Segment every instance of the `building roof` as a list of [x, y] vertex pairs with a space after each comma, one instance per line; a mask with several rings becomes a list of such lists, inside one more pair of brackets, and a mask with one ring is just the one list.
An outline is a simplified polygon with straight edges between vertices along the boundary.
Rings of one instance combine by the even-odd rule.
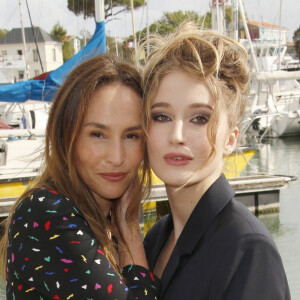
[[[33, 27], [32, 31], [32, 27], [31, 27], [24, 28], [24, 30], [26, 43], [34, 43], [35, 41], [33, 35], [33, 30], [37, 41], [37, 43], [54, 42], [59, 42], [58, 40], [39, 27]], [[21, 28], [13, 28], [13, 29], [0, 39], [0, 45], [11, 44], [21, 44], [23, 43], [22, 32]]]
[[268, 23], [264, 22], [255, 21], [251, 21], [247, 20], [247, 24], [250, 25], [257, 27], [265, 27], [272, 28], [281, 29], [279, 28], [283, 29], [287, 29], [288, 28], [284, 27]]

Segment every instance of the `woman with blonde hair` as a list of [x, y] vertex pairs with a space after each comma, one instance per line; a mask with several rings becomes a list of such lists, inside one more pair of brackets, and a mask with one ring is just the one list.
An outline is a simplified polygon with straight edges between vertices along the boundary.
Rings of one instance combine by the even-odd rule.
[[144, 125], [147, 131], [147, 149], [151, 168], [165, 185], [171, 212], [159, 220], [146, 235], [144, 243], [149, 266], [161, 280], [160, 299], [169, 300], [179, 299], [244, 300], [259, 300], [290, 299], [288, 284], [280, 256], [271, 235], [260, 221], [242, 204], [234, 199], [234, 192], [222, 172], [223, 156], [230, 154], [235, 148], [238, 139], [239, 127], [244, 116], [249, 83], [249, 71], [246, 52], [243, 47], [229, 38], [212, 31], [199, 30], [195, 25], [188, 23], [181, 26], [173, 33], [166, 37], [156, 37], [149, 41], [152, 51], [143, 73], [144, 103]]
[[159, 282], [148, 269], [138, 221], [139, 204], [148, 189], [149, 167], [146, 159], [142, 163], [144, 152], [144, 138], [141, 112], [142, 100], [141, 77], [134, 67], [113, 56], [101, 55], [82, 63], [71, 72], [57, 93], [52, 105], [46, 130], [44, 164], [40, 177], [15, 203], [5, 224], [4, 235], [1, 241], [1, 274], [6, 280], [7, 300], [28, 299], [155, 299], [159, 289]]

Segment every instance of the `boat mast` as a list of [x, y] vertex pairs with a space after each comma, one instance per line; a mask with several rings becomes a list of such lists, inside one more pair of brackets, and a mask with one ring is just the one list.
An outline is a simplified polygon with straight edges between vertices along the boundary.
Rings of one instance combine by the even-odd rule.
[[211, 10], [212, 14], [212, 29], [217, 31], [221, 34], [226, 34], [225, 22], [224, 7], [224, 1], [222, 0], [212, 0], [212, 6]]
[[131, 0], [131, 12], [132, 20], [133, 36], [134, 44], [135, 52], [136, 62], [138, 62], [138, 57], [137, 46], [136, 39], [135, 28], [134, 15], [134, 11], [133, 0]]
[[235, 41], [239, 41], [239, 14], [238, 1], [236, 0], [233, 1], [234, 17], [234, 39]]
[[19, 0], [19, 7], [20, 17], [21, 27], [22, 35], [24, 50], [25, 67], [25, 70], [24, 79], [27, 80], [29, 79], [29, 74], [28, 76], [29, 70], [27, 61], [26, 46], [25, 33], [24, 29], [22, 13], [21, 0]]
[[[147, 40], [149, 40], [149, 1], [151, 0], [147, 0], [146, 4], [147, 6]], [[147, 44], [147, 57], [149, 56], [150, 52], [150, 46], [148, 42]]]
[[118, 57], [118, 46], [116, 37], [115, 22], [115, 18], [113, 12], [113, 4], [112, 0], [110, 0], [111, 10], [111, 12], [113, 24], [114, 40], [115, 44], [116, 54]]
[[96, 22], [101, 22], [105, 20], [104, 0], [95, 0], [95, 18]]
[[219, 0], [216, 0], [216, 4], [217, 18], [217, 31], [220, 32], [220, 19], [219, 4]]
[[281, 30], [282, 14], [282, 0], [280, 0], [280, 19], [279, 21], [280, 25], [279, 23], [280, 28], [279, 29], [279, 52], [278, 56], [279, 54], [279, 59], [278, 70], [282, 69], [281, 68], [281, 58], [282, 60], [281, 53]]
[[247, 22], [245, 16], [244, 8], [243, 5], [242, 0], [238, 0], [238, 3], [241, 14], [244, 27], [247, 39], [250, 46], [251, 54], [253, 61], [255, 69], [255, 70], [258, 74], [259, 71], [259, 69], [258, 65], [254, 51], [253, 46], [249, 32]]

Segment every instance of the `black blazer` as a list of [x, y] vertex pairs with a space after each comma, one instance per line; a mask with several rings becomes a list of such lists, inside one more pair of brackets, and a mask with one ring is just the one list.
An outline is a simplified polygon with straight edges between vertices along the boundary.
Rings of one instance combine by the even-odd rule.
[[[159, 299], [170, 300], [190, 300], [203, 299], [218, 300], [222, 299], [235, 300], [276, 300], [291, 299], [287, 280], [280, 256], [271, 235], [263, 224], [242, 204], [233, 199], [234, 192], [223, 174], [207, 191], [198, 203], [188, 220], [178, 240], [162, 275], [162, 285]], [[172, 215], [168, 214], [158, 221], [147, 234], [144, 241], [149, 267], [153, 269], [159, 254], [173, 228]]]

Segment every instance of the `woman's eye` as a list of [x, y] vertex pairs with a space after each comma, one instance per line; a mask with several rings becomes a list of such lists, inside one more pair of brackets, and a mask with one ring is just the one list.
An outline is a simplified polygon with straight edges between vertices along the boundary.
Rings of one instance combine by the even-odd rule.
[[128, 139], [139, 139], [140, 137], [140, 135], [135, 133], [129, 133], [131, 134], [127, 134], [125, 138]]
[[164, 122], [171, 121], [171, 118], [165, 114], [159, 113], [157, 114], [152, 114], [152, 119], [153, 121]]
[[191, 122], [197, 124], [207, 124], [209, 120], [209, 117], [208, 117], [204, 115], [198, 115], [192, 119]]
[[97, 138], [102, 138], [103, 136], [104, 135], [100, 132], [91, 132], [91, 136]]

